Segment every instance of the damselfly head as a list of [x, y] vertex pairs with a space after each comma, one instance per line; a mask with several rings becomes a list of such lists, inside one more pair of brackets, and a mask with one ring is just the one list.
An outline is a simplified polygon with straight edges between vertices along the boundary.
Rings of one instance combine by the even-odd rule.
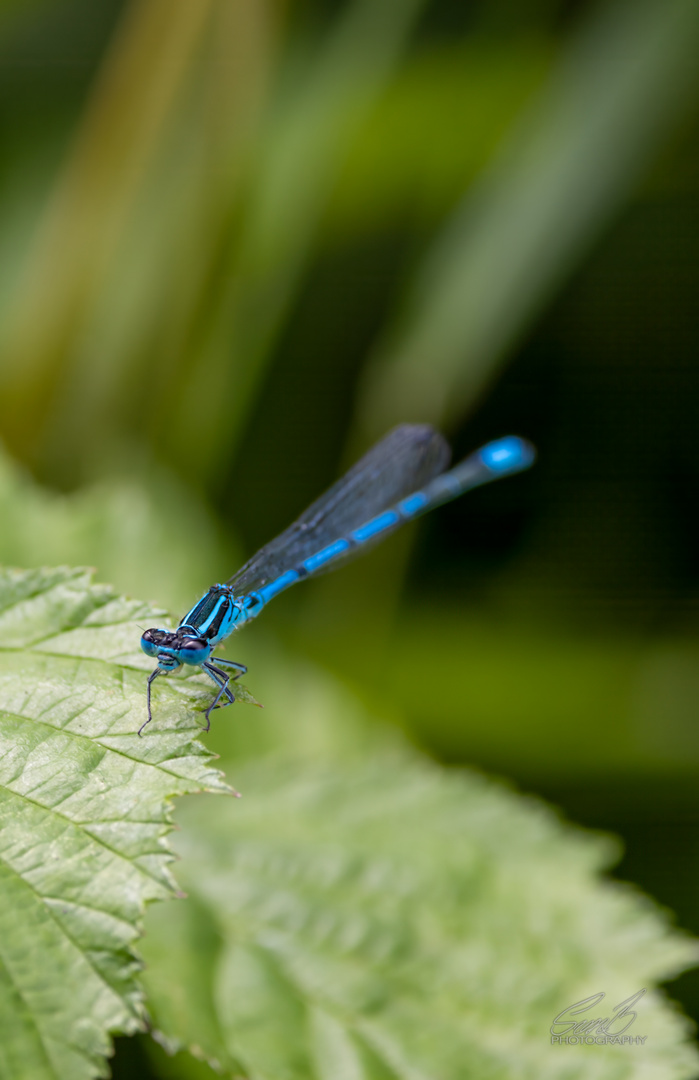
[[210, 644], [204, 639], [178, 629], [174, 630], [152, 628], [144, 631], [140, 642], [142, 650], [148, 656], [157, 657], [158, 665], [166, 671], [173, 670], [183, 664], [198, 665], [207, 660], [211, 650]]

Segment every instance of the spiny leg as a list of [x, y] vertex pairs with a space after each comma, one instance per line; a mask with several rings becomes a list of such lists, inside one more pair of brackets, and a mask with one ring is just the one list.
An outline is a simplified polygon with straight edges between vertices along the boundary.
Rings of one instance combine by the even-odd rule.
[[207, 662], [202, 665], [211, 678], [219, 687], [219, 691], [214, 700], [206, 711], [206, 726], [205, 731], [210, 731], [210, 714], [217, 706], [224, 692], [229, 699], [223, 706], [235, 703], [235, 698], [232, 692], [229, 688], [230, 676], [213, 665]]
[[[216, 684], [220, 688], [221, 692], [225, 692], [228, 699], [221, 708], [227, 705], [232, 704], [235, 699], [227, 685], [229, 680], [225, 674], [214, 667], [215, 675], [209, 668], [208, 663], [202, 665], [203, 669]], [[211, 708], [217, 707], [216, 704], [222, 694], [218, 694]]]
[[226, 694], [228, 701], [217, 707], [224, 707], [235, 702], [235, 698], [228, 684], [231, 680], [229, 675], [225, 672], [214, 666], [210, 659], [203, 666], [209, 675], [217, 685], [222, 687]]
[[237, 674], [230, 676], [231, 681], [234, 681], [242, 675], [246, 674], [248, 669], [247, 669], [246, 665], [223, 658], [216, 657], [211, 657], [209, 659], [217, 664], [237, 669]]
[[151, 688], [153, 680], [162, 673], [162, 669], [158, 667], [152, 672], [147, 681], [147, 705], [148, 717], [147, 719], [138, 731], [138, 735], [141, 736], [143, 730], [152, 719], [151, 706]]
[[[214, 703], [211, 708], [218, 707], [225, 707], [229, 704], [233, 704], [236, 700], [228, 684], [247, 672], [247, 666], [234, 661], [222, 658], [214, 657], [210, 657], [208, 662], [203, 666], [207, 669], [212, 669], [225, 681], [226, 691], [228, 701], [219, 706]], [[236, 675], [229, 675], [224, 671], [219, 668], [214, 667], [214, 663], [221, 664], [236, 669]], [[210, 676], [218, 685], [222, 685], [217, 678], [209, 671]]]

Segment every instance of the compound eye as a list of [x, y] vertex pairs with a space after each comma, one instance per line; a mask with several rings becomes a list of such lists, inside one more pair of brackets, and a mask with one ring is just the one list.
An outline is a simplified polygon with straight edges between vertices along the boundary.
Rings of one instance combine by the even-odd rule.
[[143, 652], [150, 657], [157, 655], [158, 647], [162, 642], [165, 636], [166, 632], [155, 628], [152, 628], [145, 631], [141, 638], [140, 644]]
[[149, 632], [148, 631], [142, 635], [140, 642], [142, 651], [147, 655], [152, 657], [157, 654], [157, 645], [147, 636]]
[[184, 639], [178, 651], [179, 658], [185, 663], [196, 665], [206, 660], [210, 652], [210, 645], [204, 638], [190, 638]]

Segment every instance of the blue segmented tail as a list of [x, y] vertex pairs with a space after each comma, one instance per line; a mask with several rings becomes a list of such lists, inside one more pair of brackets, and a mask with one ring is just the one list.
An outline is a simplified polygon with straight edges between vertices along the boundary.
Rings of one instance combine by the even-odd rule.
[[269, 600], [302, 579], [330, 566], [334, 561], [345, 558], [363, 545], [382, 539], [406, 522], [458, 497], [467, 491], [496, 479], [521, 471], [531, 466], [536, 456], [533, 445], [518, 436], [507, 436], [486, 445], [452, 469], [436, 477], [420, 491], [415, 491], [396, 504], [352, 531], [311, 555], [264, 586], [247, 595], [243, 601], [244, 621], [257, 616]]

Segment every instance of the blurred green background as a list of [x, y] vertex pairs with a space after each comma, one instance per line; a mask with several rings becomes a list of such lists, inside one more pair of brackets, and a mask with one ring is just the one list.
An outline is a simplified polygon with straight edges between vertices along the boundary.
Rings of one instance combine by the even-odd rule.
[[[484, 440], [513, 431], [533, 439], [541, 455], [535, 469], [440, 510], [350, 568], [281, 597], [228, 651], [242, 662], [256, 656], [247, 684], [264, 703], [278, 654], [330, 670], [441, 761], [475, 763], [559, 803], [575, 820], [621, 833], [627, 850], [619, 871], [675, 910], [682, 924], [699, 933], [696, 880], [699, 843], [699, 318], [699, 6], [692, 0], [163, 0], [6, 0], [0, 8], [0, 486], [0, 561], [23, 566], [62, 561], [95, 564], [100, 578], [182, 613], [211, 582], [228, 578], [246, 555], [279, 531], [372, 442], [398, 421], [427, 419], [445, 430], [459, 459]], [[689, 973], [671, 990], [699, 1018], [699, 976]]]

